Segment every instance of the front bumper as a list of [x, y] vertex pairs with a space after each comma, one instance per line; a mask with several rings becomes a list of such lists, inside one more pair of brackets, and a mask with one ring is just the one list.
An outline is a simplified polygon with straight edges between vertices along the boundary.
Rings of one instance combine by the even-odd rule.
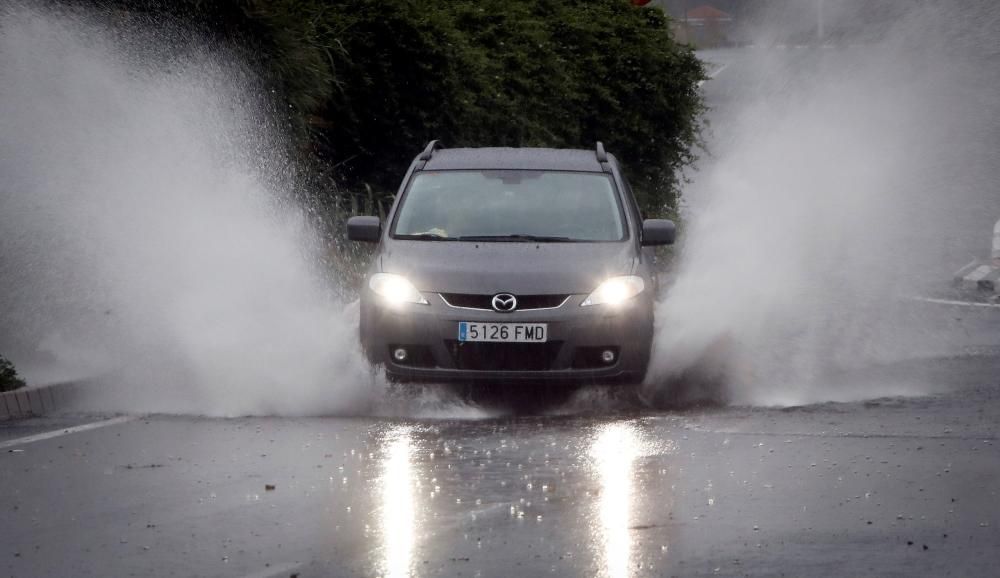
[[[653, 329], [652, 299], [649, 293], [642, 294], [619, 307], [604, 306], [580, 307], [586, 295], [573, 295], [559, 308], [507, 313], [451, 307], [436, 294], [425, 294], [429, 305], [406, 304], [397, 308], [387, 306], [375, 295], [368, 293], [361, 298], [361, 333], [364, 350], [372, 363], [384, 367], [389, 378], [400, 381], [440, 382], [553, 383], [578, 384], [640, 383], [644, 377], [649, 360]], [[460, 321], [486, 322], [546, 323], [548, 327], [547, 343], [515, 344], [458, 342], [458, 325]], [[393, 359], [391, 351], [399, 346], [412, 353], [402, 364]], [[617, 352], [613, 363], [603, 363], [599, 353], [607, 348]]]

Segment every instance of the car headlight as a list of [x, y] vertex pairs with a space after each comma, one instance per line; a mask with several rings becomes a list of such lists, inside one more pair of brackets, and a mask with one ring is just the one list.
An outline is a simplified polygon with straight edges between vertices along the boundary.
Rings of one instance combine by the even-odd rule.
[[384, 273], [377, 273], [370, 278], [369, 286], [373, 292], [385, 299], [391, 305], [400, 305], [404, 303], [410, 303], [428, 305], [427, 301], [413, 285], [410, 281], [399, 275]]
[[644, 282], [642, 278], [637, 276], [620, 276], [610, 278], [602, 283], [582, 302], [580, 306], [606, 305], [619, 305], [636, 296], [644, 290]]

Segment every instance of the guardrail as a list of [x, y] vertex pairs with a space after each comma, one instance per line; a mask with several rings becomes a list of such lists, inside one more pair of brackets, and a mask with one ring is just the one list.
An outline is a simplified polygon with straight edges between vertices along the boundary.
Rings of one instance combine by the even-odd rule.
[[28, 387], [0, 394], [0, 420], [43, 416], [52, 412], [69, 407], [79, 397], [82, 384], [77, 381], [41, 386]]

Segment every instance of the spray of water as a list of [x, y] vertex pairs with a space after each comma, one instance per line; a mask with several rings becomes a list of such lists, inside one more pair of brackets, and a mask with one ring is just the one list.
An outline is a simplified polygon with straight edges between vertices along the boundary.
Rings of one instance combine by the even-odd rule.
[[232, 59], [175, 31], [113, 25], [80, 13], [56, 13], [18, 7], [0, 10], [0, 308], [4, 314], [0, 346], [34, 382], [97, 376], [106, 387], [92, 388], [85, 405], [105, 411], [182, 412], [217, 415], [353, 412], [365, 408], [373, 398], [373, 379], [357, 350], [355, 315], [334, 297], [315, 264], [321, 248], [305, 214], [290, 199], [300, 180], [272, 119], [280, 118], [261, 95], [260, 87]]
[[[212, 415], [341, 413], [367, 410], [380, 391], [356, 349], [356, 310], [337, 300], [315, 265], [322, 250], [307, 220], [291, 198], [300, 181], [274, 120], [282, 118], [235, 60], [179, 32], [112, 25], [81, 15], [8, 7], [0, 11], [0, 349], [34, 382], [97, 376], [110, 387], [96, 389], [87, 403], [100, 410], [187, 412]], [[985, 229], [996, 217], [997, 120], [996, 11], [989, 2], [965, 1], [975, 9], [945, 13], [926, 5], [911, 10], [873, 40], [831, 48], [743, 50], [716, 83], [741, 74], [729, 102], [716, 103], [713, 152], [687, 193], [687, 235], [676, 281], [657, 314], [658, 330], [650, 390], [660, 392], [693, 375], [725, 383], [736, 402], [787, 404], [916, 391], [912, 383], [865, 385], [864, 391], [832, 390], [829, 375], [837, 370], [934, 350], [943, 340], [936, 328], [898, 299], [931, 279], [943, 279], [974, 251], [961, 232]], [[433, 393], [413, 401], [383, 398], [383, 414], [480, 417], [488, 414]]]
[[[693, 383], [723, 384], [726, 397], [738, 403], [784, 405], [926, 391], [918, 378], [901, 383], [834, 383], [832, 376], [857, 367], [943, 351], [950, 337], [904, 298], [943, 281], [977, 249], [957, 240], [967, 231], [985, 231], [1000, 212], [995, 182], [1000, 162], [997, 152], [997, 41], [982, 28], [998, 21], [998, 10], [990, 3], [971, 0], [960, 8], [913, 4], [882, 27], [876, 37], [840, 38], [834, 46], [776, 46], [774, 40], [750, 49], [711, 55], [730, 64], [716, 80], [712, 152], [686, 194], [688, 227], [676, 279], [657, 313], [658, 330], [648, 394], [661, 395]], [[847, 30], [861, 23], [839, 22]]]

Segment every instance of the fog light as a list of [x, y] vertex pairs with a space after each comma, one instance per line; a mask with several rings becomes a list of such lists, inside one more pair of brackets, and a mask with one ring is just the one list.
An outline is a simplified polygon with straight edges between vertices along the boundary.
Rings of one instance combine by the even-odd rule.
[[615, 360], [615, 352], [612, 350], [604, 350], [601, 354], [602, 361], [606, 364], [612, 364]]
[[396, 348], [393, 352], [394, 359], [398, 362], [402, 362], [406, 360], [408, 356], [407, 350], [403, 348]]

